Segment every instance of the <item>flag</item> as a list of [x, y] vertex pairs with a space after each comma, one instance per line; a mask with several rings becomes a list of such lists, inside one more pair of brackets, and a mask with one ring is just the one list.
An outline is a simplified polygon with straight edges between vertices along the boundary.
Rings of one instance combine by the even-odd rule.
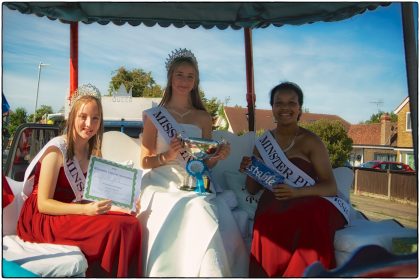
[[2, 208], [4, 208], [9, 205], [13, 201], [14, 197], [13, 191], [12, 191], [8, 182], [6, 178], [6, 176], [2, 175]]

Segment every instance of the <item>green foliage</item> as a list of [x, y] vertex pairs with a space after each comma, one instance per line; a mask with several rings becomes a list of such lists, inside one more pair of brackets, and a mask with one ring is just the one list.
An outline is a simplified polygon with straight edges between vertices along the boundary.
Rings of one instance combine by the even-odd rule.
[[[380, 118], [383, 114], [387, 114], [386, 113], [382, 111], [377, 112], [379, 113], [373, 114], [371, 115], [370, 119], [364, 122], [365, 124], [380, 123]], [[397, 122], [397, 115], [392, 112], [388, 112], [390, 113], [387, 113], [390, 117], [391, 118], [391, 122]]]
[[9, 117], [8, 132], [9, 130], [10, 135], [14, 135], [14, 131], [15, 132], [17, 127], [22, 124], [27, 122], [27, 113], [25, 109], [21, 107], [18, 107], [15, 111], [11, 111]]
[[[43, 119], [44, 115], [48, 114], [52, 114], [53, 112], [52, 107], [50, 106], [45, 105], [41, 105], [41, 107], [36, 110], [35, 115], [35, 122], [39, 122]], [[31, 114], [28, 119], [29, 122], [34, 122], [33, 115], [34, 114]]]
[[163, 91], [161, 87], [155, 82], [150, 72], [146, 73], [144, 70], [140, 69], [127, 70], [125, 67], [120, 67], [118, 70], [114, 71], [114, 75], [110, 80], [108, 92], [110, 96], [113, 92], [118, 90], [118, 89], [123, 83], [128, 92], [132, 88], [132, 97], [163, 97]]
[[[213, 124], [215, 123], [218, 116], [218, 113], [220, 113], [220, 111], [223, 111], [223, 105], [221, 101], [214, 97], [210, 99], [206, 98], [204, 93], [200, 88], [200, 92], [199, 93], [202, 101], [206, 109], [210, 114], [211, 115], [213, 120]], [[213, 129], [216, 129], [214, 126]]]
[[324, 143], [328, 150], [331, 164], [332, 164], [333, 168], [343, 166], [348, 159], [352, 150], [352, 139], [348, 137], [347, 133], [343, 125], [338, 121], [323, 120], [319, 120], [314, 122], [308, 123], [302, 123], [301, 126], [313, 132], [319, 136]]

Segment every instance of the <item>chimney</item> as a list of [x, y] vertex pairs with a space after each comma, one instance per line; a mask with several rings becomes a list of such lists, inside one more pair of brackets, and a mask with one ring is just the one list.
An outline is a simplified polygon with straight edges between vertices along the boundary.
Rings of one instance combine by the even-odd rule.
[[391, 120], [390, 116], [386, 113], [384, 113], [380, 118], [381, 125], [380, 144], [383, 145], [390, 145], [391, 133], [392, 133], [391, 128]]

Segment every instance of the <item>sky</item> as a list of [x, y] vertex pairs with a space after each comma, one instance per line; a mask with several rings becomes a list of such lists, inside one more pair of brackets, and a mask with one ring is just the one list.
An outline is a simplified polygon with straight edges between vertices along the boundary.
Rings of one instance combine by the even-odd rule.
[[[366, 12], [343, 21], [328, 23], [322, 22], [297, 26], [272, 27], [253, 30], [254, 77], [257, 109], [270, 109], [269, 92], [277, 84], [284, 81], [291, 81], [300, 85], [304, 93], [304, 109], [312, 113], [334, 114], [353, 124], [367, 120], [379, 110], [387, 112], [393, 112], [408, 95], [407, 87], [400, 4], [394, 3], [389, 6]], [[216, 98], [227, 105], [246, 107], [246, 80], [243, 30], [191, 28], [131, 26], [127, 24], [122, 26], [79, 23], [79, 85], [89, 83], [95, 85], [103, 94], [107, 94], [110, 80], [117, 69], [122, 66], [128, 69], [140, 68], [151, 73], [157, 84], [164, 88], [166, 84], [165, 61], [171, 51], [178, 48], [188, 48], [194, 53], [198, 61], [200, 72], [200, 86], [208, 98]], [[23, 107], [30, 114], [34, 113], [37, 89], [39, 62], [50, 64], [41, 70], [38, 100], [38, 108], [42, 105], [50, 105], [55, 113], [62, 108], [69, 91], [69, 25], [43, 17], [22, 14], [3, 6], [2, 11], [2, 89], [12, 109]]]

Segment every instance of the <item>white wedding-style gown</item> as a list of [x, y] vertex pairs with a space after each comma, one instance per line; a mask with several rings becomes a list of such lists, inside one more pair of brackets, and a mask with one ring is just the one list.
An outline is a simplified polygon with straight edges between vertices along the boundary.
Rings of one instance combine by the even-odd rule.
[[[182, 184], [186, 171], [175, 161], [168, 164], [151, 170], [145, 173], [142, 180], [141, 209], [139, 218], [142, 225], [143, 255], [143, 271], [145, 277], [246, 277], [248, 273], [248, 265], [249, 257], [243, 239], [230, 210], [225, 201], [215, 194], [198, 195], [194, 192], [181, 191], [177, 188]], [[187, 135], [191, 137], [201, 137], [201, 129], [194, 125], [181, 124]], [[157, 154], [168, 150], [168, 145], [158, 132], [157, 145]]]

